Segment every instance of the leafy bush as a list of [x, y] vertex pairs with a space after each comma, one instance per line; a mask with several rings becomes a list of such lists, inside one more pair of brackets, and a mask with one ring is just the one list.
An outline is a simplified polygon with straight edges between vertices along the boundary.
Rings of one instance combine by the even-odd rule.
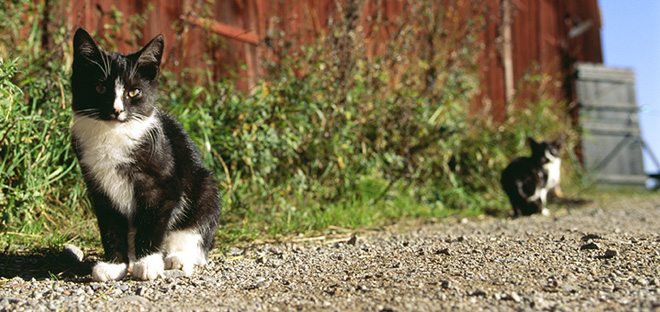
[[[568, 138], [568, 151], [577, 138], [568, 125], [563, 105], [551, 102], [543, 92], [549, 76], [531, 75], [525, 88], [534, 88], [539, 98], [513, 109], [503, 123], [493, 121], [489, 115], [469, 113], [479, 87], [478, 62], [482, 50], [478, 35], [486, 24], [486, 15], [477, 1], [460, 2], [462, 6], [440, 7], [433, 1], [408, 1], [403, 14], [396, 20], [388, 20], [380, 11], [365, 13], [363, 1], [346, 1], [331, 18], [329, 28], [303, 47], [276, 30], [266, 46], [266, 75], [247, 93], [235, 90], [229, 81], [213, 81], [211, 73], [197, 72], [194, 85], [180, 82], [174, 72], [162, 72], [160, 104], [180, 121], [200, 147], [206, 164], [215, 172], [227, 204], [224, 210], [225, 225], [219, 233], [223, 240], [324, 229], [330, 226], [353, 227], [376, 224], [399, 218], [437, 218], [456, 213], [497, 212], [508, 208], [499, 185], [499, 172], [515, 155], [526, 154], [525, 137], [546, 138], [562, 134]], [[71, 32], [52, 16], [49, 30], [49, 49], [42, 49], [45, 29], [36, 27], [41, 4], [18, 0], [4, 5], [16, 6], [0, 12], [0, 23], [9, 30], [0, 34], [0, 58], [1, 116], [0, 137], [0, 200], [3, 231], [39, 233], [49, 229], [67, 239], [75, 237], [72, 230], [92, 224], [81, 177], [69, 144], [70, 108], [69, 73], [70, 49], [65, 42]], [[380, 46], [366, 39], [366, 31], [388, 36]], [[112, 23], [101, 41], [113, 41]], [[18, 40], [26, 31], [31, 33], [28, 40]], [[142, 23], [145, 18], [137, 16], [132, 23]]]
[[[88, 213], [88, 205], [84, 198], [84, 190], [70, 144], [69, 128], [71, 120], [69, 105], [69, 74], [66, 60], [65, 32], [63, 28], [53, 28], [46, 38], [42, 28], [34, 22], [40, 17], [41, 11], [31, 1], [6, 1], [0, 15], [3, 31], [0, 35], [0, 101], [0, 208], [0, 229], [19, 235], [43, 234], [48, 237], [53, 233], [63, 233], [74, 237], [80, 227], [85, 227]], [[47, 40], [56, 42], [46, 50]]]
[[[490, 115], [468, 113], [480, 84], [477, 69], [481, 46], [477, 35], [485, 25], [485, 15], [477, 2], [464, 2], [464, 7], [442, 8], [429, 1], [409, 1], [408, 11], [397, 20], [385, 22], [382, 18], [362, 18], [361, 1], [349, 2], [332, 17], [328, 30], [308, 45], [300, 46], [276, 32], [270, 40], [266, 77], [247, 94], [235, 93], [230, 84], [209, 82], [189, 90], [173, 86], [167, 88], [169, 106], [205, 148], [206, 158], [218, 174], [231, 207], [230, 216], [238, 216], [237, 220], [265, 215], [269, 222], [283, 218], [306, 219], [312, 210], [343, 206], [346, 210], [367, 209], [378, 219], [376, 210], [405, 197], [420, 204], [418, 208], [403, 204], [394, 216], [403, 216], [406, 209], [425, 211], [420, 215], [436, 217], [458, 212], [509, 211], [499, 185], [499, 173], [513, 157], [527, 153], [526, 136], [547, 139], [565, 136], [569, 155], [577, 138], [570, 126], [564, 104], [550, 101], [545, 89], [552, 78], [532, 72], [519, 89], [520, 96], [504, 123], [494, 121]], [[395, 30], [375, 57], [366, 52], [371, 48], [363, 29], [376, 29], [386, 24]], [[358, 20], [372, 20], [373, 24], [363, 27], [357, 24]], [[521, 97], [533, 88], [535, 99]], [[569, 161], [567, 167], [573, 170], [579, 168]]]

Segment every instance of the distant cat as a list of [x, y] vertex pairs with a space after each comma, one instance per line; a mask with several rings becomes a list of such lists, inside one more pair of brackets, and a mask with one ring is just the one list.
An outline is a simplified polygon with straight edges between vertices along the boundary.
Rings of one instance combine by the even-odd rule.
[[514, 159], [503, 171], [501, 177], [502, 186], [510, 201], [514, 212], [514, 218], [522, 215], [527, 216], [536, 213], [543, 212], [547, 199], [547, 194], [552, 191], [559, 195], [560, 169], [561, 159], [560, 160], [561, 139], [553, 141], [545, 141], [538, 143], [529, 137], [528, 142], [532, 151], [532, 155], [528, 157], [522, 157]]
[[106, 262], [99, 262], [93, 267], [92, 276], [95, 281], [120, 280], [130, 272], [134, 279], [149, 280], [157, 278], [166, 269], [181, 269], [187, 275], [192, 274], [195, 265], [206, 264], [220, 215], [220, 202], [212, 173], [202, 165], [197, 149], [182, 127], [170, 116], [155, 107], [160, 63], [164, 45], [162, 36], [157, 36], [140, 51], [132, 54], [108, 53], [100, 49], [87, 31], [80, 27], [75, 34], [73, 44], [74, 49], [72, 82], [73, 108], [72, 144], [80, 164], [97, 219]]

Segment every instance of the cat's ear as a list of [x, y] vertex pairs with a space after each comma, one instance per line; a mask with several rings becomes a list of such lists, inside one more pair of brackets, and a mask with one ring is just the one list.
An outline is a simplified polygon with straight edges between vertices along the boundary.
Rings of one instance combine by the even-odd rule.
[[143, 49], [138, 52], [137, 64], [140, 69], [141, 74], [147, 79], [152, 80], [156, 78], [158, 74], [164, 47], [164, 40], [162, 35], [158, 35], [147, 44]]
[[533, 138], [529, 137], [527, 138], [529, 146], [533, 149], [531, 150], [536, 149], [534, 148], [540, 144], [536, 142]]
[[74, 54], [74, 61], [80, 61], [84, 59], [89, 60], [98, 60], [101, 56], [101, 52], [99, 48], [94, 40], [88, 32], [81, 26], [76, 32], [74, 36], [73, 44]]

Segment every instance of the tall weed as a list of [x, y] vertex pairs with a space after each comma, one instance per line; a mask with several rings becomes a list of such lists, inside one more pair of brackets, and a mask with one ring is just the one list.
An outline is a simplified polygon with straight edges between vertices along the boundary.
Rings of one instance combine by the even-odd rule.
[[66, 57], [68, 50], [66, 44], [67, 32], [61, 23], [39, 23], [43, 17], [40, 5], [28, 1], [8, 1], [0, 14], [3, 31], [0, 35], [1, 46], [0, 53], [0, 86], [2, 94], [0, 103], [0, 229], [9, 235], [38, 236], [46, 239], [78, 236], [78, 229], [87, 227], [88, 205], [84, 196], [84, 190], [70, 145], [69, 127], [71, 120], [69, 105], [69, 71]]
[[[469, 114], [479, 88], [478, 63], [482, 50], [479, 34], [493, 13], [485, 11], [478, 1], [458, 1], [456, 6], [438, 6], [435, 1], [409, 1], [398, 19], [388, 21], [384, 12], [364, 10], [365, 1], [337, 2], [336, 12], [315, 40], [303, 45], [275, 30], [265, 49], [265, 75], [248, 93], [235, 90], [231, 81], [214, 81], [212, 73], [188, 70], [185, 77], [196, 74], [189, 84], [178, 80], [179, 73], [162, 71], [160, 105], [180, 121], [201, 149], [203, 160], [215, 173], [226, 203], [220, 237], [228, 240], [324, 229], [330, 226], [353, 227], [382, 224], [398, 218], [439, 218], [451, 214], [497, 213], [508, 209], [499, 185], [499, 173], [513, 157], [526, 153], [526, 137], [553, 138], [562, 134], [566, 139], [570, 172], [578, 172], [571, 151], [577, 137], [568, 124], [564, 104], [551, 101], [543, 92], [549, 76], [531, 75], [525, 88], [533, 88], [538, 96], [523, 105], [515, 105], [504, 122], [495, 122], [487, 112]], [[44, 29], [39, 22], [43, 4], [17, 0], [3, 4], [8, 8], [0, 11], [0, 59], [1, 114], [0, 135], [0, 229], [8, 233], [51, 233], [63, 240], [71, 239], [94, 240], [95, 232], [81, 177], [70, 147], [70, 49], [66, 43], [72, 31], [54, 15]], [[136, 40], [117, 36], [120, 18], [110, 18], [101, 42], [110, 48], [115, 40]], [[388, 36], [380, 45], [366, 39], [368, 33]], [[145, 14], [130, 19], [136, 25], [144, 22]]]

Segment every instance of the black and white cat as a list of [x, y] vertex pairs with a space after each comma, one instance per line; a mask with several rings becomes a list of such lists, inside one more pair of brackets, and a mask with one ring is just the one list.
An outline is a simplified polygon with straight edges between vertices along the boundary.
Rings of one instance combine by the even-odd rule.
[[157, 81], [164, 44], [162, 35], [157, 36], [140, 51], [132, 54], [108, 53], [100, 49], [87, 31], [80, 27], [75, 34], [73, 44], [74, 51], [72, 81], [73, 107], [72, 144], [79, 161], [98, 222], [106, 262], [99, 262], [93, 267], [92, 276], [95, 281], [120, 280], [130, 272], [134, 279], [149, 280], [157, 278], [166, 269], [182, 269], [186, 275], [192, 274], [195, 265], [206, 264], [220, 216], [220, 202], [212, 173], [202, 165], [196, 148], [184, 129], [170, 116], [155, 107], [158, 85]]
[[545, 141], [538, 143], [529, 137], [528, 142], [532, 151], [532, 155], [528, 157], [520, 157], [513, 160], [503, 171], [501, 177], [501, 183], [503, 188], [509, 199], [514, 211], [514, 218], [522, 215], [527, 216], [536, 213], [548, 214], [544, 207], [547, 201], [547, 196], [549, 192], [559, 193], [560, 171], [561, 160], [560, 156], [561, 144], [561, 139], [553, 141]]

